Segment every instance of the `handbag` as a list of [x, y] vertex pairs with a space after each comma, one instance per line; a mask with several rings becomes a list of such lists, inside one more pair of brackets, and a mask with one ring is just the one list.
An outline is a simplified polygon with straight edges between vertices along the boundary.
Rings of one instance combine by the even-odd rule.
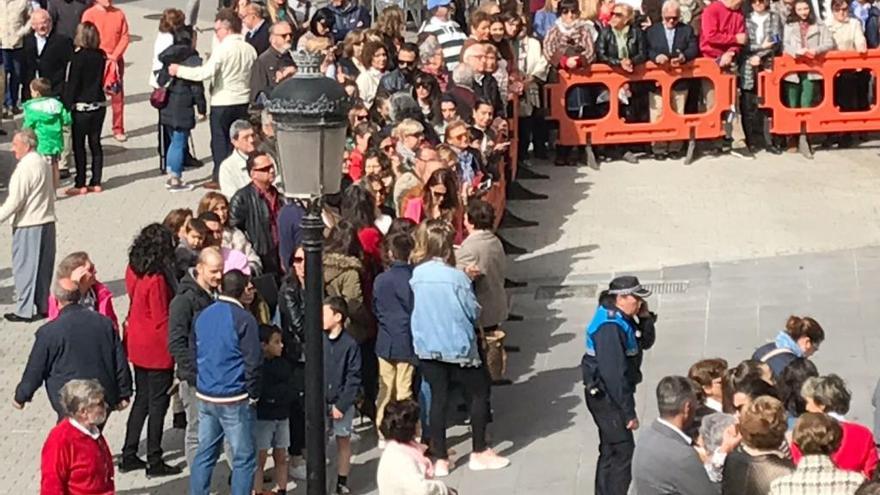
[[507, 364], [507, 353], [504, 347], [505, 332], [500, 329], [487, 332], [483, 332], [483, 337], [482, 342], [485, 353], [485, 365], [493, 382], [504, 381]]
[[166, 107], [168, 103], [169, 97], [168, 90], [167, 86], [161, 86], [152, 90], [149, 100], [152, 107], [156, 109], [162, 109]]

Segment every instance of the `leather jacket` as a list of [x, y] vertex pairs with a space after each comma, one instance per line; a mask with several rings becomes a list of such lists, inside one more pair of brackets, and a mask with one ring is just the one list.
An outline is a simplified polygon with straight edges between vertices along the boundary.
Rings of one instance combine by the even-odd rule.
[[280, 316], [282, 332], [282, 339], [284, 346], [284, 356], [292, 363], [299, 363], [304, 362], [304, 348], [305, 340], [304, 321], [305, 315], [304, 290], [295, 274], [288, 274], [282, 281], [279, 291], [278, 309]]
[[[251, 183], [236, 192], [230, 200], [229, 211], [229, 225], [243, 231], [252, 244], [255, 252], [260, 256], [265, 273], [273, 273], [272, 267], [278, 267], [279, 263], [277, 259], [266, 259], [272, 256], [277, 257], [277, 247], [273, 239], [270, 222], [270, 214], [269, 209], [265, 202], [260, 196], [253, 183]], [[280, 203], [278, 207], [279, 212], [284, 202], [283, 197], [279, 192], [277, 199]]]
[[[598, 61], [613, 66], [619, 66], [621, 62], [619, 55], [616, 35], [611, 27], [601, 30], [596, 44]], [[626, 37], [627, 46], [630, 60], [635, 65], [641, 64], [647, 62], [647, 51], [645, 35], [641, 29], [633, 25], [630, 27]]]

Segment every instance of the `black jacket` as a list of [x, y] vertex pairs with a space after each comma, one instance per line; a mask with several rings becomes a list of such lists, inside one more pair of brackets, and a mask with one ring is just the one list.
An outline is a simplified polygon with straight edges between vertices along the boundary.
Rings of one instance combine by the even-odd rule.
[[71, 304], [62, 308], [57, 319], [45, 324], [37, 330], [35, 341], [21, 380], [15, 391], [15, 401], [21, 404], [31, 401], [35, 392], [45, 382], [48, 397], [53, 408], [59, 415], [66, 416], [59, 402], [59, 393], [62, 386], [72, 379], [96, 379], [105, 390], [105, 401], [113, 408], [132, 395], [132, 379], [126, 355], [121, 340], [110, 319], [78, 304]]
[[416, 70], [407, 75], [398, 68], [388, 72], [381, 78], [379, 92], [383, 94], [391, 95], [401, 91], [411, 91], [413, 83], [418, 75], [420, 71]]
[[691, 61], [699, 56], [699, 47], [697, 38], [694, 33], [693, 29], [687, 24], [679, 23], [674, 30], [673, 42], [673, 46], [670, 52], [666, 37], [665, 28], [664, 24], [655, 24], [650, 27], [646, 33], [647, 47], [647, 56], [648, 60], [653, 61], [661, 54], [666, 55], [672, 58], [676, 57], [680, 54], [684, 56], [686, 62]]
[[294, 65], [290, 52], [279, 53], [271, 46], [261, 54], [260, 54], [255, 63], [252, 70], [250, 86], [250, 101], [256, 103], [261, 93], [270, 99], [272, 91], [277, 85], [275, 72]]
[[[229, 220], [230, 226], [237, 228], [244, 232], [252, 244], [256, 252], [261, 258], [264, 273], [280, 273], [280, 264], [278, 258], [278, 247], [275, 242], [272, 235], [269, 209], [265, 202], [260, 196], [253, 182], [242, 188], [234, 194], [230, 201], [229, 212]], [[283, 199], [280, 192], [277, 196], [279, 203], [278, 207], [279, 211], [283, 205]]]
[[[611, 27], [601, 30], [596, 42], [597, 60], [602, 63], [614, 66], [620, 66], [621, 60], [618, 55], [618, 50], [616, 37]], [[630, 26], [627, 36], [627, 45], [631, 62], [635, 65], [644, 63], [647, 59], [647, 53], [644, 32], [636, 26]]]
[[38, 77], [45, 77], [51, 82], [51, 96], [62, 96], [67, 67], [73, 52], [71, 39], [53, 30], [48, 37], [42, 52], [37, 54], [37, 42], [35, 34], [31, 33], [25, 37], [23, 42], [22, 71], [23, 76], [22, 83], [22, 91], [26, 98], [30, 98], [30, 92], [29, 85], [32, 80]]
[[214, 296], [202, 288], [193, 277], [193, 271], [188, 271], [178, 284], [177, 293], [170, 303], [169, 313], [168, 342], [168, 348], [176, 363], [178, 378], [194, 386], [196, 385], [196, 367], [193, 351], [193, 324], [198, 313], [214, 301]]
[[76, 29], [81, 20], [83, 13], [92, 2], [83, 2], [79, 0], [49, 0], [47, 9], [52, 21], [54, 27], [53, 31], [66, 37], [71, 40], [75, 37]]
[[269, 36], [270, 22], [265, 19], [258, 29], [252, 33], [249, 32], [245, 34], [246, 41], [253, 46], [256, 51], [258, 56], [265, 52], [270, 47]]
[[496, 116], [506, 116], [506, 104], [502, 101], [499, 86], [497, 81], [492, 74], [483, 75], [481, 82], [474, 79], [473, 90], [477, 98], [485, 100], [492, 104]]
[[83, 48], [73, 53], [71, 59], [67, 82], [64, 87], [64, 91], [62, 100], [65, 105], [72, 110], [75, 103], [101, 103], [107, 100], [103, 89], [106, 55], [99, 49], [91, 49]]
[[[641, 369], [642, 351], [636, 356], [628, 357], [625, 353], [626, 346], [624, 333], [614, 323], [605, 323], [599, 327], [593, 337], [596, 352], [596, 356], [583, 355], [582, 368], [585, 387], [589, 390], [595, 388], [602, 394], [606, 395], [627, 421], [636, 418], [634, 395], [637, 385], [642, 379]], [[626, 317], [634, 327], [638, 329], [637, 338], [640, 350], [646, 350], [653, 346], [655, 339], [654, 316], [637, 321], [632, 318]], [[613, 299], [600, 301], [601, 305], [607, 308], [614, 308]]]
[[328, 333], [324, 332], [324, 373], [326, 400], [328, 405], [335, 406], [340, 412], [344, 413], [353, 406], [361, 386], [361, 357], [359, 345], [347, 331], [343, 331], [336, 339], [330, 339]]
[[190, 130], [195, 127], [196, 121], [194, 106], [198, 109], [199, 114], [205, 115], [207, 111], [207, 106], [202, 82], [195, 82], [169, 76], [167, 69], [169, 65], [175, 63], [185, 66], [192, 67], [200, 66], [202, 62], [196, 51], [189, 46], [179, 45], [172, 45], [158, 55], [158, 59], [164, 65], [157, 75], [157, 83], [164, 87], [167, 83], [168, 100], [166, 106], [159, 110], [161, 124], [175, 130]]
[[289, 362], [281, 356], [280, 358], [264, 359], [261, 374], [261, 390], [257, 407], [257, 420], [283, 420], [289, 417], [291, 405], [296, 395], [292, 392], [293, 382], [293, 370]]
[[305, 305], [304, 300], [304, 290], [295, 274], [288, 274], [282, 281], [279, 291], [279, 299], [278, 308], [280, 316], [284, 349], [284, 356], [292, 363], [298, 363], [303, 362], [304, 358], [303, 354], [305, 341], [304, 320]]

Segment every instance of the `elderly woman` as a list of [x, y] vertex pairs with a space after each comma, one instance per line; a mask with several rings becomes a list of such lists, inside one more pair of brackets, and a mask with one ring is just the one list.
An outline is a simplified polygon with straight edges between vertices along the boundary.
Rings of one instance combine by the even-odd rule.
[[436, 36], [427, 36], [424, 41], [420, 44], [419, 50], [420, 70], [435, 77], [439, 85], [442, 92], [446, 92], [449, 82], [450, 74], [444, 62], [442, 48]]
[[[784, 52], [800, 59], [812, 60], [817, 56], [834, 49], [834, 40], [828, 27], [822, 22], [818, 20], [809, 0], [796, 0], [792, 14], [788, 19], [784, 31]], [[785, 92], [787, 105], [792, 108], [806, 108], [814, 106], [817, 94], [816, 82], [822, 79], [821, 74], [813, 72], [791, 73], [785, 77]]]
[[197, 215], [201, 215], [206, 212], [211, 212], [217, 215], [223, 228], [221, 247], [226, 249], [239, 251], [244, 253], [247, 257], [252, 276], [262, 272], [262, 266], [260, 258], [254, 249], [253, 246], [242, 231], [229, 225], [229, 203], [227, 198], [220, 193], [212, 191], [205, 194], [200, 201], [197, 210]]
[[[834, 41], [836, 50], [863, 53], [867, 51], [868, 47], [861, 21], [850, 15], [850, 6], [848, 0], [832, 0], [832, 7], [833, 16], [826, 23]], [[868, 109], [868, 100], [869, 84], [871, 75], [869, 71], [841, 71], [834, 80], [834, 88], [835, 104], [840, 107], [840, 111], [856, 111]], [[848, 133], [838, 137], [838, 143], [842, 146], [850, 144], [853, 135]]]
[[101, 427], [105, 423], [108, 413], [104, 390], [96, 380], [73, 379], [67, 382], [60, 390], [60, 401], [67, 416], [51, 430], [42, 448], [41, 461], [41, 494], [115, 494], [113, 458], [106, 441], [101, 432]]
[[[878, 457], [871, 430], [863, 425], [846, 420], [844, 416], [850, 409], [851, 394], [842, 378], [834, 374], [808, 378], [804, 383], [801, 392], [806, 404], [806, 412], [824, 414], [838, 421], [842, 430], [840, 446], [831, 452], [831, 459], [838, 468], [861, 473], [868, 479], [872, 478], [878, 463]], [[792, 446], [792, 457], [798, 465], [802, 460], [804, 448], [796, 441]]]
[[[118, 330], [118, 319], [113, 307], [112, 299], [113, 294], [107, 287], [96, 279], [96, 268], [86, 252], [79, 251], [67, 255], [59, 264], [56, 271], [56, 280], [69, 279], [77, 284], [82, 295], [79, 304], [108, 317]], [[59, 304], [54, 294], [50, 294], [48, 301], [48, 318], [51, 322], [59, 316]]]
[[[556, 67], [561, 71], [569, 71], [589, 66], [595, 59], [592, 28], [589, 22], [579, 19], [580, 9], [577, 0], [563, 0], [559, 2], [558, 11], [559, 18], [547, 34], [543, 43], [543, 54], [552, 66]], [[578, 86], [566, 93], [566, 109], [570, 118], [584, 118], [591, 113], [588, 109], [595, 106], [595, 93], [585, 86]], [[567, 146], [557, 146], [557, 156], [554, 165], [561, 166], [577, 164], [571, 158], [571, 148]]]
[[379, 491], [384, 495], [445, 495], [456, 494], [455, 490], [448, 488], [442, 481], [434, 480], [434, 467], [424, 453], [426, 447], [415, 439], [419, 436], [418, 426], [420, 415], [419, 405], [411, 400], [402, 400], [389, 403], [385, 410], [380, 429], [384, 437], [388, 441], [380, 459], [377, 474], [377, 483]]
[[854, 493], [865, 479], [861, 474], [846, 471], [837, 467], [829, 456], [839, 448], [843, 434], [840, 424], [833, 418], [827, 415], [818, 413], [805, 413], [798, 421], [795, 427], [793, 437], [794, 443], [800, 446], [803, 455], [794, 472], [771, 481], [769, 495], [811, 494], [834, 495], [846, 495]]
[[368, 106], [372, 105], [374, 99], [379, 88], [379, 84], [382, 77], [386, 72], [388, 63], [387, 49], [381, 42], [371, 41], [367, 41], [364, 46], [361, 59], [362, 64], [368, 69], [360, 73], [356, 80], [360, 96]]
[[342, 55], [337, 63], [340, 72], [350, 79], [355, 81], [359, 74], [366, 70], [361, 61], [362, 53], [366, 37], [364, 29], [357, 29], [349, 32], [345, 37], [342, 44]]
[[771, 69], [773, 57], [781, 52], [782, 20], [778, 14], [769, 8], [770, 0], [751, 0], [751, 12], [746, 18], [746, 26], [749, 40], [743, 50], [744, 60], [742, 64], [741, 90], [742, 122], [746, 143], [751, 153], [764, 149], [777, 155], [780, 151], [772, 142], [765, 142], [764, 130], [767, 113], [758, 107], [757, 78], [758, 72]]
[[[599, 35], [596, 48], [598, 61], [619, 69], [629, 74], [633, 73], [635, 66], [645, 63], [647, 59], [647, 47], [644, 32], [634, 22], [634, 9], [623, 2], [614, 6], [608, 29], [604, 29]], [[623, 88], [624, 95], [620, 95], [620, 115], [628, 122], [638, 122], [644, 120], [643, 109], [640, 100], [645, 96], [643, 84], [631, 83]], [[629, 157], [625, 156], [626, 161], [631, 161]]]
[[[721, 481], [724, 462], [728, 453], [735, 447], [736, 436], [731, 434], [735, 429], [736, 418], [732, 415], [724, 413], [712, 413], [700, 418], [698, 427], [696, 449], [710, 479], [716, 483]], [[690, 430], [685, 433], [691, 435]]]
[[742, 444], [728, 455], [724, 464], [722, 490], [722, 495], [738, 495], [742, 494], [765, 495], [769, 493], [771, 481], [794, 472], [794, 464], [781, 448], [785, 440], [785, 434], [787, 429], [786, 412], [782, 402], [772, 397], [763, 396], [758, 398], [741, 412], [739, 424], [739, 430], [742, 436]]
[[454, 231], [444, 219], [434, 219], [422, 224], [418, 229], [412, 259], [416, 265], [410, 283], [414, 299], [412, 330], [414, 350], [419, 359], [419, 367], [431, 390], [430, 411], [430, 453], [435, 458], [434, 475], [438, 477], [448, 476], [450, 470], [449, 457], [446, 440], [446, 413], [450, 383], [454, 381], [464, 385], [469, 399], [472, 434], [472, 451], [468, 466], [473, 470], [490, 470], [501, 469], [509, 465], [509, 460], [496, 454], [488, 445], [486, 430], [489, 417], [489, 396], [490, 380], [479, 354], [476, 329], [479, 307], [472, 286], [472, 282], [464, 272], [456, 268], [453, 244]]

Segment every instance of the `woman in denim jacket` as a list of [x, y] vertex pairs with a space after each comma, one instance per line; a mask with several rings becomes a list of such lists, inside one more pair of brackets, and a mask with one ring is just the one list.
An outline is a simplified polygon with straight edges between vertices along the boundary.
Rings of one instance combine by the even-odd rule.
[[451, 381], [463, 383], [471, 400], [470, 407], [473, 449], [468, 466], [473, 470], [501, 469], [509, 465], [509, 460], [499, 456], [486, 444], [486, 430], [489, 414], [489, 395], [490, 381], [479, 355], [475, 326], [480, 309], [468, 275], [456, 268], [453, 245], [454, 230], [445, 220], [435, 219], [419, 225], [412, 260], [416, 265], [410, 283], [414, 297], [414, 306], [411, 323], [414, 350], [418, 358], [421, 373], [431, 388], [430, 425], [442, 425], [432, 429], [430, 436], [430, 455], [436, 459], [435, 477], [448, 476], [449, 468], [445, 429], [448, 392]]

